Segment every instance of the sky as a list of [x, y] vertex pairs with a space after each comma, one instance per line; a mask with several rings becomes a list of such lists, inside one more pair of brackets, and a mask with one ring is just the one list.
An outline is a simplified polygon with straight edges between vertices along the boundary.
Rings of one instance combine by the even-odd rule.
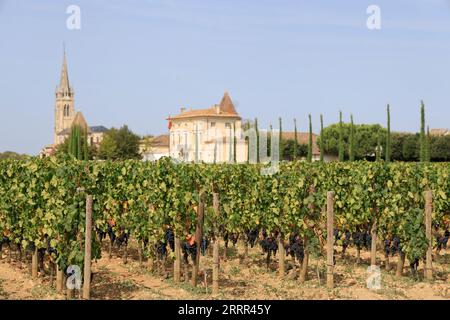
[[[168, 132], [166, 117], [179, 113], [180, 107], [207, 108], [219, 102], [225, 91], [229, 91], [239, 113], [245, 119], [258, 118], [261, 127], [278, 124], [278, 116], [283, 118], [283, 130], [293, 130], [293, 118], [297, 119], [300, 131], [307, 131], [308, 114], [312, 115], [314, 132], [320, 131], [319, 115], [323, 113], [326, 126], [337, 121], [341, 109], [347, 122], [353, 113], [356, 123], [386, 123], [386, 103], [391, 105], [392, 130], [418, 132], [420, 125], [420, 100], [424, 100], [429, 128], [450, 128], [450, 0], [309, 0], [93, 0], [89, 1], [63, 0], [0, 0], [0, 152], [9, 150], [21, 153], [36, 154], [53, 140], [54, 105], [55, 89], [58, 84], [63, 56], [63, 42], [66, 48], [70, 83], [75, 91], [75, 108], [82, 111], [89, 125], [116, 127], [126, 124], [137, 134], [164, 134]], [[380, 8], [381, 29], [371, 30], [367, 27], [367, 7], [374, 4]], [[71, 4], [80, 7], [81, 29], [68, 29], [66, 23], [70, 15], [66, 11]]]

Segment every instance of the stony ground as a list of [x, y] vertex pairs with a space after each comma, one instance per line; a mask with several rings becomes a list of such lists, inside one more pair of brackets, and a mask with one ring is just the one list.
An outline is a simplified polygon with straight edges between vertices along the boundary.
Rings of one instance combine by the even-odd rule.
[[[400, 279], [395, 278], [396, 256], [390, 260], [395, 269], [387, 273], [382, 265], [382, 276], [381, 289], [375, 290], [368, 289], [366, 283], [369, 260], [369, 252], [362, 252], [360, 264], [356, 264], [354, 251], [350, 249], [344, 259], [338, 254], [335, 275], [335, 290], [327, 290], [325, 286], [325, 260], [312, 258], [309, 267], [308, 280], [303, 284], [299, 283], [297, 277], [298, 271], [294, 269], [292, 260], [287, 258], [286, 265], [288, 270], [285, 278], [281, 280], [278, 275], [276, 259], [267, 270], [260, 247], [250, 249], [248, 257], [244, 258], [242, 245], [229, 248], [228, 261], [221, 261], [221, 292], [217, 299], [383, 299], [450, 299], [450, 249], [442, 251], [435, 259], [434, 268], [435, 280], [431, 283], [423, 280], [421, 265], [420, 264], [418, 277], [411, 276], [408, 266], [404, 270], [404, 276]], [[108, 259], [105, 243], [105, 250], [102, 258], [93, 264], [92, 299], [211, 299], [211, 276], [212, 259], [209, 254], [201, 258], [199, 285], [194, 289], [187, 281], [175, 286], [172, 279], [172, 263], [168, 262], [164, 272], [159, 269], [150, 273], [145, 260], [142, 266], [138, 262], [136, 251], [132, 243], [129, 249], [128, 263], [124, 264], [119, 250], [114, 250], [112, 259]], [[0, 299], [65, 299], [64, 295], [58, 294], [50, 282], [50, 275], [40, 273], [38, 279], [33, 279], [30, 275], [30, 263], [19, 263], [14, 251], [11, 262], [7, 261], [5, 249], [0, 264]], [[379, 252], [379, 263], [383, 264], [384, 257]]]

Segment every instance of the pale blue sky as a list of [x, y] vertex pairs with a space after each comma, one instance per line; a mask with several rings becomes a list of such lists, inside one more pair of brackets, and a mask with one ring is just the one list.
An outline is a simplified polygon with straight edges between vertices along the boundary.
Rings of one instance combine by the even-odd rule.
[[[283, 117], [285, 130], [293, 129], [292, 118], [298, 118], [301, 130], [305, 132], [308, 112], [313, 114], [315, 132], [319, 127], [319, 113], [324, 114], [326, 124], [338, 120], [338, 111], [342, 109], [347, 120], [352, 112], [357, 123], [385, 123], [385, 105], [389, 102], [392, 108], [392, 126], [394, 130], [415, 131], [419, 128], [419, 106], [421, 98], [425, 100], [429, 125], [434, 128], [450, 127], [450, 0], [370, 0], [339, 1], [237, 0], [132, 0], [50, 1], [0, 0], [0, 151], [9, 150], [37, 154], [43, 146], [52, 142], [54, 91], [58, 83], [62, 59], [62, 43], [66, 42], [70, 81], [75, 90], [76, 108], [82, 110], [90, 125], [120, 126], [125, 123], [138, 134], [159, 134], [167, 132], [166, 116], [178, 113], [180, 106], [204, 108], [219, 102], [225, 90], [229, 91], [244, 119], [258, 117], [262, 125], [276, 124], [279, 116]], [[81, 7], [81, 30], [67, 30], [66, 25], [66, 8], [73, 3]], [[382, 29], [377, 31], [368, 30], [366, 8], [373, 3], [381, 7]]]

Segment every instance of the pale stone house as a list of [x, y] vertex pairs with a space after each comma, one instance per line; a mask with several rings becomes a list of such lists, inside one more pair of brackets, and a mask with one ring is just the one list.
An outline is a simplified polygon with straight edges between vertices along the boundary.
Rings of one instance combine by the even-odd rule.
[[54, 124], [53, 137], [53, 144], [43, 148], [40, 155], [43, 156], [48, 156], [54, 153], [57, 146], [65, 141], [66, 138], [70, 135], [71, 127], [74, 125], [79, 125], [86, 129], [88, 133], [88, 144], [98, 146], [102, 140], [104, 134], [108, 129], [103, 126], [95, 126], [89, 127], [81, 111], [75, 111], [74, 104], [74, 91], [69, 82], [67, 63], [66, 55], [64, 51], [63, 63], [60, 78], [60, 82], [56, 89], [55, 96]]
[[430, 129], [430, 135], [433, 136], [449, 136], [450, 134], [450, 130], [448, 129]]
[[140, 153], [142, 156], [144, 161], [155, 161], [163, 157], [169, 157], [169, 135], [161, 135], [156, 137], [149, 136], [151, 137], [145, 137], [141, 140], [140, 147]]
[[184, 161], [191, 161], [213, 163], [233, 162], [236, 157], [236, 162], [241, 163], [247, 161], [247, 151], [246, 142], [242, 135], [242, 127], [241, 118], [236, 110], [229, 94], [226, 91], [221, 102], [206, 109], [191, 109], [181, 108], [180, 114], [168, 118], [169, 124], [169, 153], [172, 158]]

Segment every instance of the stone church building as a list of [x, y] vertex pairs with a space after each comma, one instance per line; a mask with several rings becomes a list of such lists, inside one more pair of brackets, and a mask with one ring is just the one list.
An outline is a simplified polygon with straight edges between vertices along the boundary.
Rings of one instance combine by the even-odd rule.
[[66, 53], [64, 52], [63, 63], [60, 78], [59, 86], [57, 86], [55, 94], [54, 122], [53, 139], [53, 144], [45, 147], [41, 152], [41, 156], [48, 156], [54, 154], [57, 146], [65, 141], [65, 139], [69, 137], [72, 126], [77, 125], [88, 131], [88, 144], [98, 146], [101, 141], [102, 141], [103, 135], [108, 129], [103, 126], [88, 126], [88, 125], [81, 111], [75, 111], [74, 91], [69, 82], [69, 80]]

